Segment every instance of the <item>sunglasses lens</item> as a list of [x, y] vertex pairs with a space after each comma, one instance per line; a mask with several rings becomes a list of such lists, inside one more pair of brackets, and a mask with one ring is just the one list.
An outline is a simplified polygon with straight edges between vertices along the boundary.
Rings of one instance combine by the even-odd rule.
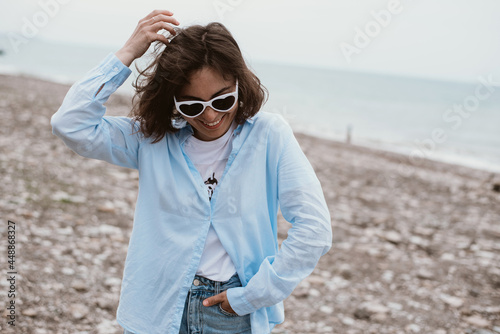
[[235, 101], [235, 97], [233, 96], [229, 96], [223, 99], [218, 99], [212, 102], [212, 106], [216, 109], [221, 110], [229, 110], [233, 105]]
[[186, 115], [189, 116], [194, 116], [200, 113], [203, 109], [203, 105], [200, 103], [194, 103], [194, 104], [187, 105], [189, 104], [184, 104], [180, 105], [180, 111]]

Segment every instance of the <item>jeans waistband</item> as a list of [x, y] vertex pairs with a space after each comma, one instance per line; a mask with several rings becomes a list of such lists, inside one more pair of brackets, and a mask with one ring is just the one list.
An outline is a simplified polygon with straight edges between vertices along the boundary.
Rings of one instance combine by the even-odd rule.
[[193, 280], [192, 284], [191, 289], [197, 289], [210, 290], [223, 291], [233, 287], [238, 287], [242, 285], [236, 272], [229, 280], [221, 282], [218, 281], [214, 281], [204, 277], [196, 275]]

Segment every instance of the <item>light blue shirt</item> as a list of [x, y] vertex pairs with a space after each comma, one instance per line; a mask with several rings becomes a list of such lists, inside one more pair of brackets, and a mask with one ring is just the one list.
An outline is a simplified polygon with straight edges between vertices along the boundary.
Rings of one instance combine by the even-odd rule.
[[[203, 179], [182, 148], [186, 140], [194, 132], [189, 124], [175, 133], [169, 133], [159, 142], [154, 144], [137, 132], [140, 127], [131, 118], [106, 116], [104, 104], [112, 93], [124, 82], [131, 72], [114, 54], [109, 54], [99, 65], [71, 87], [60, 108], [51, 118], [53, 133], [62, 139], [67, 146], [80, 155], [139, 170], [139, 189], [132, 231], [124, 271], [117, 320], [123, 328], [138, 334], [178, 334], [186, 297], [196, 272], [209, 228], [211, 223], [235, 266], [243, 287], [229, 289], [227, 295], [231, 306], [238, 315], [251, 314], [252, 334], [268, 334], [275, 325], [284, 321], [283, 300], [290, 295], [299, 282], [311, 273], [319, 260], [331, 247], [332, 233], [329, 213], [320, 184], [310, 164], [300, 148], [288, 124], [278, 115], [261, 111], [234, 130], [233, 147], [221, 180], [209, 201]], [[285, 240], [279, 248], [277, 237], [277, 209], [292, 225]]]

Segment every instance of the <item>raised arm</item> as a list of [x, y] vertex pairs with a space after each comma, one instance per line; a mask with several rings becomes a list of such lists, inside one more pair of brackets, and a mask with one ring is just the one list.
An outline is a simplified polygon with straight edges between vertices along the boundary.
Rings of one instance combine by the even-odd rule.
[[133, 34], [121, 49], [114, 54], [110, 54], [96, 67], [87, 73], [83, 79], [75, 83], [68, 92], [60, 108], [51, 118], [53, 133], [62, 139], [66, 145], [78, 154], [87, 157], [102, 160], [121, 166], [131, 168], [138, 168], [138, 150], [141, 138], [138, 132], [138, 126], [129, 117], [120, 117], [104, 116], [106, 109], [104, 104], [112, 93], [127, 79], [131, 72], [128, 67], [134, 59], [142, 56], [152, 42], [157, 41], [168, 43], [167, 37], [157, 33], [160, 29], [165, 29], [175, 34], [173, 28], [169, 23], [178, 24], [169, 11], [156, 10], [140, 21]]

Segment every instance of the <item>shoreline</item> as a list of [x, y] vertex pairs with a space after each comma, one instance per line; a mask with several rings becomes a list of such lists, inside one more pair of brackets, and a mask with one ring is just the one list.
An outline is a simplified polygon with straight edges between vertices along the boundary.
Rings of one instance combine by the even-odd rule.
[[[294, 130], [294, 133], [300, 133], [308, 136], [317, 138], [322, 140], [331, 141], [348, 145], [363, 147], [383, 152], [395, 153], [402, 157], [402, 162], [405, 161], [415, 165], [411, 160], [410, 155], [415, 152], [423, 152], [413, 147], [378, 141], [379, 140], [366, 140], [362, 139], [357, 142], [349, 144], [344, 140], [327, 136], [321, 136], [314, 133], [312, 131]], [[500, 166], [493, 163], [479, 160], [471, 156], [457, 156], [455, 153], [447, 152], [440, 156], [425, 156], [423, 157], [419, 156], [417, 160], [427, 160], [452, 165], [470, 168], [492, 173], [496, 174], [500, 174]]]

